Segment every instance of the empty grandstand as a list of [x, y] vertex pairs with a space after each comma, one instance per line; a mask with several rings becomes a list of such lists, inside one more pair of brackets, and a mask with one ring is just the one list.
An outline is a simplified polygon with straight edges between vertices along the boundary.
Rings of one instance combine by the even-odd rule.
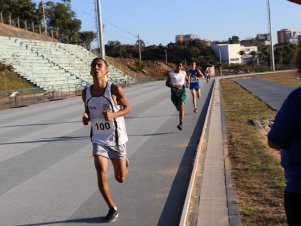
[[[7, 65], [9, 65], [22, 77], [46, 91], [53, 91], [57, 90], [62, 91], [73, 91], [78, 90], [92, 83], [92, 78], [90, 75], [90, 63], [96, 55], [77, 45], [66, 44], [55, 42], [37, 40], [33, 40], [14, 37], [0, 36], [0, 61]], [[135, 83], [135, 80], [126, 74], [110, 65], [108, 79], [112, 82], [120, 84], [131, 84]]]

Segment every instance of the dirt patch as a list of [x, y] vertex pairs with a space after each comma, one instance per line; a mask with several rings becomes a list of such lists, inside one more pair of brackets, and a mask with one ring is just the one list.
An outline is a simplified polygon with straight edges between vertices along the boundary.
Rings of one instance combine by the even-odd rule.
[[[269, 132], [271, 129], [272, 124], [274, 123], [274, 119], [262, 119], [260, 120], [256, 120], [256, 121], [258, 124], [257, 128], [258, 127], [260, 132], [262, 135], [262, 143], [266, 145], [268, 141], [267, 136]], [[280, 154], [279, 150], [274, 149], [270, 148], [269, 147], [268, 152], [278, 161], [276, 162], [280, 162]]]
[[0, 36], [4, 36], [21, 38], [28, 39], [40, 40], [47, 41], [56, 42], [60, 42], [56, 39], [52, 38], [51, 37], [36, 33], [22, 29], [17, 28], [3, 23], [0, 23]]
[[137, 73], [143, 74], [143, 75], [152, 77], [153, 79], [158, 80], [165, 79], [169, 71], [173, 68], [173, 64], [168, 64], [164, 62], [152, 61], [143, 61], [141, 62], [142, 66], [139, 66], [139, 61], [132, 59], [117, 58], [113, 58], [116, 64], [114, 66], [118, 67], [118, 63], [120, 66], [124, 66], [133, 71]]

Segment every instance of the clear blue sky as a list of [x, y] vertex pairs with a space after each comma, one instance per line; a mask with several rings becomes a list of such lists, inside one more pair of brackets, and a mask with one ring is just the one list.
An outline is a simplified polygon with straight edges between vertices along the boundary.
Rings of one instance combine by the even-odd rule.
[[[170, 42], [175, 42], [175, 35], [180, 34], [196, 34], [199, 38], [213, 41], [216, 40], [220, 41], [226, 40], [236, 34], [241, 40], [254, 37], [260, 33], [268, 33], [267, 0], [151, 0], [101, 0], [102, 8], [102, 15], [104, 23], [104, 38], [105, 42], [118, 40], [123, 44], [133, 44], [137, 39], [137, 34], [147, 45], [160, 44], [166, 45]], [[285, 28], [291, 29], [295, 31], [301, 31], [301, 5], [296, 4], [283, 0], [270, 0], [272, 21], [273, 37], [273, 42], [277, 43], [276, 31]], [[72, 11], [76, 12], [77, 16], [82, 22], [82, 31], [91, 30], [96, 31], [96, 23], [95, 0], [71, 0]], [[58, 0], [51, 0], [54, 2], [61, 2]], [[34, 0], [34, 2], [39, 2], [39, 0]]]

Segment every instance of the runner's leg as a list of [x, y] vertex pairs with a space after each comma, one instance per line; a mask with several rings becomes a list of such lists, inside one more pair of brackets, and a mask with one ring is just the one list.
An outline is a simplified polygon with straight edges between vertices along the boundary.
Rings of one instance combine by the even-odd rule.
[[200, 88], [196, 90], [196, 94], [198, 99], [202, 98], [201, 97], [201, 95]]
[[125, 182], [126, 178], [128, 174], [128, 167], [126, 165], [126, 159], [111, 159], [114, 169], [115, 178], [118, 182], [122, 183]]
[[94, 162], [97, 174], [98, 183], [98, 187], [100, 192], [105, 200], [109, 207], [109, 208], [113, 208], [117, 206], [115, 204], [113, 201], [107, 178], [107, 170], [108, 160], [106, 157], [102, 156], [94, 156]]
[[179, 103], [180, 113], [179, 112], [179, 117], [180, 125], [183, 125], [184, 117], [184, 102], [180, 102], [182, 103]]
[[196, 90], [194, 89], [191, 90], [192, 98], [193, 102], [194, 110], [196, 109]]

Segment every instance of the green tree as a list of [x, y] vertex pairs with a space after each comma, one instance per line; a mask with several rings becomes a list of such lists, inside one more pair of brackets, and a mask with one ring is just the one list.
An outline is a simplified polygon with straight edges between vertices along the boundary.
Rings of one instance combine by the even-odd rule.
[[252, 57], [252, 61], [253, 67], [255, 64], [256, 59], [257, 61], [258, 53], [255, 51], [251, 51], [250, 54]]
[[78, 33], [80, 41], [89, 51], [91, 48], [91, 44], [96, 37], [96, 33], [91, 31], [83, 31]]
[[145, 42], [142, 40], [140, 39], [136, 41], [136, 46], [139, 46], [139, 41], [140, 43], [141, 48], [143, 48], [145, 47]]
[[71, 8], [71, 0], [61, 0], [62, 2], [70, 8]]
[[118, 41], [109, 41], [105, 47], [106, 54], [109, 56], [114, 57], [120, 57], [122, 56], [121, 49], [121, 43]]
[[[143, 60], [155, 60], [166, 61], [166, 52], [167, 54], [168, 62], [185, 61], [189, 64], [195, 59], [199, 64], [204, 65], [217, 65], [217, 60], [215, 56], [208, 43], [208, 42], [198, 39], [189, 42], [186, 46], [184, 43], [170, 43], [166, 46], [161, 45], [163, 44], [157, 45], [145, 46], [143, 49]], [[117, 57], [138, 58], [139, 56], [137, 45], [127, 45], [123, 45], [119, 42], [115, 41], [109, 41], [106, 46], [106, 52], [108, 56]], [[144, 46], [143, 42], [141, 46]]]
[[9, 14], [10, 12], [10, 7], [11, 1], [4, 0], [0, 0], [0, 12], [2, 12], [5, 16]]
[[232, 36], [232, 37], [228, 39], [229, 44], [239, 44], [240, 42], [240, 40], [238, 36]]
[[41, 15], [36, 7], [36, 4], [34, 3], [30, 0], [0, 0], [0, 11], [3, 12], [3, 16], [8, 17], [6, 16], [11, 15], [13, 19], [17, 19], [18, 18], [21, 20], [25, 20], [30, 23], [32, 22], [36, 24], [39, 24], [42, 17], [41, 16], [43, 15]]
[[77, 42], [78, 40], [78, 33], [81, 27], [81, 22], [80, 20], [76, 18], [76, 15], [74, 11], [72, 11], [69, 4], [59, 3], [54, 3], [50, 1], [46, 3], [46, 11], [47, 23], [48, 27], [58, 30], [59, 30], [60, 34], [63, 34], [63, 38], [67, 41], [72, 43], [73, 42]]
[[298, 45], [290, 43], [282, 45], [278, 45], [275, 51], [275, 61], [276, 65], [281, 66], [287, 67], [291, 67], [294, 65], [294, 61], [295, 55], [299, 48]]
[[245, 51], [241, 50], [237, 53], [241, 56], [241, 59], [244, 59], [242, 58], [246, 55]]

